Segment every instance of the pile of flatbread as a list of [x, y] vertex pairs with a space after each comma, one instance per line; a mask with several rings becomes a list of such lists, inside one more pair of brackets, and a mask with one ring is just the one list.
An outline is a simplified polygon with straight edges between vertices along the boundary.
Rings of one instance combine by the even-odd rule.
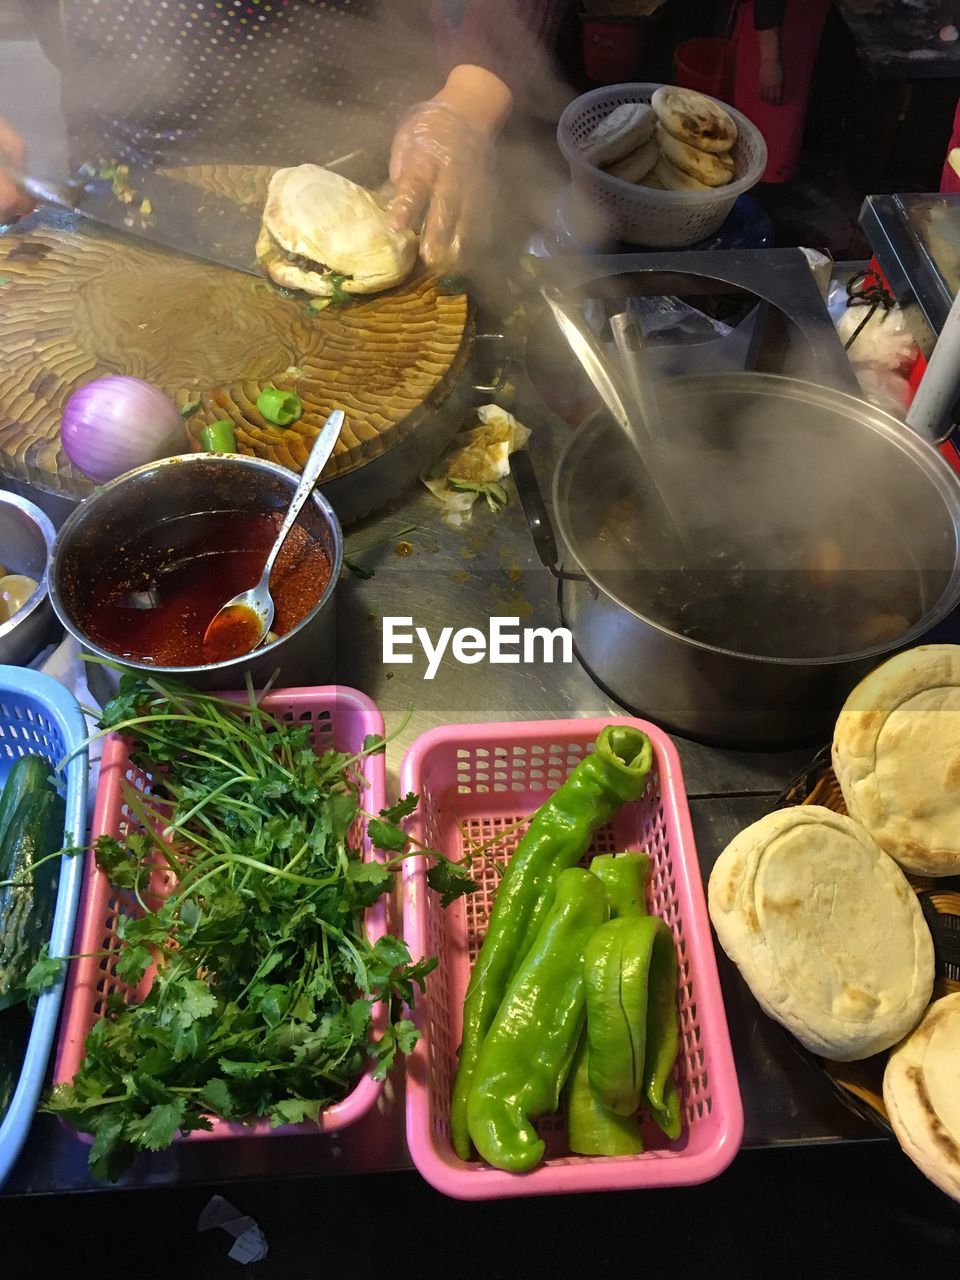
[[709, 880], [709, 909], [720, 943], [739, 969], [760, 1005], [811, 1050], [833, 1061], [854, 1061], [896, 1047], [886, 1063], [883, 1092], [891, 1124], [906, 1153], [943, 1190], [960, 1200], [960, 994], [933, 1001], [934, 948], [918, 899], [904, 872], [936, 878], [960, 874], [960, 646], [928, 645], [906, 651], [876, 668], [849, 695], [836, 723], [831, 755], [849, 817], [813, 804], [774, 811], [738, 835], [720, 855]]
[[665, 85], [654, 91], [650, 105], [632, 102], [618, 107], [601, 120], [581, 145], [588, 160], [621, 180], [642, 186], [677, 191], [702, 191], [726, 185], [734, 178], [735, 166], [732, 150], [737, 138], [737, 126], [731, 115], [712, 99], [691, 90]]

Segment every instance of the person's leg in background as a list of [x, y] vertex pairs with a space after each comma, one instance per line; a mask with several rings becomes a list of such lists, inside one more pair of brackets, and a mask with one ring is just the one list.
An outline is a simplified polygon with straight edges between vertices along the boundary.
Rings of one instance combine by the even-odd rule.
[[781, 3], [752, 0], [741, 0], [737, 11], [734, 36], [736, 53], [734, 105], [759, 128], [767, 144], [768, 161], [762, 182], [781, 183], [790, 181], [796, 174], [816, 56], [831, 0], [785, 0]]

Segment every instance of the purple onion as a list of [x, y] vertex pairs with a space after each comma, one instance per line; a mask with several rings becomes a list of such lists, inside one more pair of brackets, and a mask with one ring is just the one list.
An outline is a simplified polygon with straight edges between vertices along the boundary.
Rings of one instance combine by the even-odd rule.
[[151, 384], [129, 376], [107, 376], [86, 384], [71, 395], [64, 408], [61, 430], [63, 448], [72, 463], [86, 476], [97, 483], [103, 483], [137, 467], [184, 451], [188, 444], [183, 419], [171, 399]]

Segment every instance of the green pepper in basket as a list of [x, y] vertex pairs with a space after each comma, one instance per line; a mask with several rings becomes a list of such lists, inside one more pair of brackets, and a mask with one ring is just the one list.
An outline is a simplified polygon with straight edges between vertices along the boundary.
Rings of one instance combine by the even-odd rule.
[[599, 878], [607, 891], [610, 901], [612, 918], [647, 916], [646, 895], [646, 886], [650, 865], [650, 857], [645, 853], [628, 852], [618, 855], [599, 855], [593, 858], [590, 865], [591, 872]]
[[632, 1115], [646, 1096], [658, 1123], [671, 1138], [679, 1135], [679, 1097], [672, 1101], [670, 1072], [676, 1056], [676, 964], [673, 939], [666, 925], [656, 917], [629, 917], [609, 921], [591, 938], [585, 960], [589, 1081], [599, 1100], [619, 1115]]
[[588, 941], [607, 916], [608, 898], [600, 881], [588, 871], [575, 867], [562, 871], [557, 878], [553, 904], [532, 947], [516, 972], [478, 1056], [467, 1104], [468, 1131], [481, 1156], [497, 1168], [519, 1173], [532, 1168], [541, 1160], [545, 1147], [530, 1120], [555, 1110], [580, 1037], [584, 1010], [584, 955]]
[[496, 1015], [511, 979], [536, 937], [552, 901], [552, 889], [560, 872], [575, 865], [587, 850], [596, 832], [627, 802], [641, 798], [652, 763], [652, 747], [646, 735], [631, 726], [615, 725], [604, 728], [596, 739], [595, 750], [575, 767], [567, 780], [534, 815], [505, 872], [500, 884], [484, 941], [473, 968], [465, 999], [460, 1057], [451, 1108], [451, 1133], [454, 1150], [463, 1159], [470, 1159], [467, 1102], [483, 1040]]
[[[566, 1132], [570, 1150], [578, 1154], [612, 1156], [639, 1154], [645, 1149], [635, 1116], [618, 1114], [603, 1103], [589, 1082], [589, 1051], [587, 1033], [583, 1031], [563, 1097]], [[646, 915], [646, 884], [650, 863], [650, 857], [643, 853], [628, 853], [620, 855], [599, 855], [592, 860], [590, 870], [605, 885], [613, 917], [636, 917]]]
[[655, 940], [650, 964], [644, 1075], [644, 1095], [656, 1123], [670, 1139], [679, 1138], [681, 1129], [681, 1100], [672, 1074], [679, 1047], [679, 1024], [677, 1006], [677, 959], [673, 940], [666, 926], [659, 922], [660, 926]]
[[615, 1156], [640, 1154], [645, 1149], [636, 1117], [618, 1115], [599, 1100], [589, 1081], [589, 1054], [587, 1036], [582, 1033], [572, 1067], [563, 1094], [564, 1115], [568, 1145], [571, 1152], [583, 1155]]

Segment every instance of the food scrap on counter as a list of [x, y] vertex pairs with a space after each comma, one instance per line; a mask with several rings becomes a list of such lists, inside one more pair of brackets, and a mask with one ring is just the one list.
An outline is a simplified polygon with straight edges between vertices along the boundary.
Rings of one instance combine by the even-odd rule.
[[511, 454], [525, 445], [531, 432], [511, 414], [495, 404], [480, 406], [475, 413], [481, 425], [470, 427], [458, 434], [452, 445], [435, 466], [422, 475], [423, 484], [444, 504], [443, 520], [450, 525], [459, 526], [469, 522], [474, 504], [479, 496], [484, 496], [491, 511], [497, 512], [509, 501], [502, 482], [509, 474], [509, 459]]

